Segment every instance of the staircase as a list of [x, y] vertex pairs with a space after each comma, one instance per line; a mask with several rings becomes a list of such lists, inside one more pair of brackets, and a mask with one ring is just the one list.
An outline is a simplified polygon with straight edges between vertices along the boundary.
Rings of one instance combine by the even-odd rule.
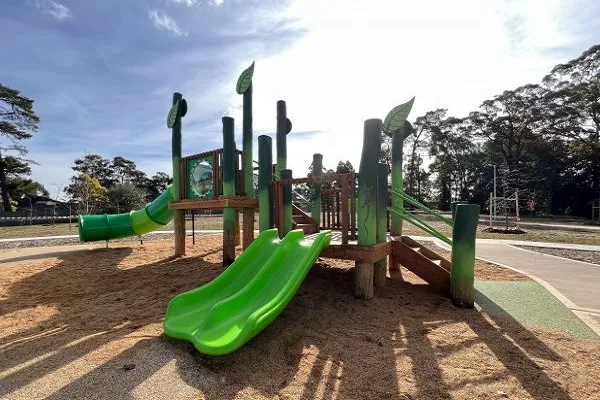
[[319, 232], [319, 227], [317, 222], [308, 214], [298, 207], [292, 203], [292, 225], [293, 229], [302, 229], [305, 234], [311, 234]]
[[429, 283], [431, 289], [441, 294], [447, 295], [450, 291], [450, 275], [451, 263], [446, 259], [407, 236], [402, 236], [401, 240], [396, 240], [392, 241], [393, 250], [393, 256], [395, 260], [419, 277]]

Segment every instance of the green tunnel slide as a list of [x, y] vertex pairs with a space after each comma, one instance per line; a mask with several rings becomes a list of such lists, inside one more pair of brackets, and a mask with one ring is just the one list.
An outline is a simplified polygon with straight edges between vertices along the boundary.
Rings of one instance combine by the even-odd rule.
[[268, 326], [283, 310], [294, 296], [323, 249], [329, 246], [331, 239], [331, 231], [323, 231], [313, 240], [306, 240], [301, 230], [290, 231], [281, 241], [275, 228], [263, 231], [254, 242], [222, 273], [212, 281], [202, 286], [180, 294], [173, 298], [168, 306], [163, 326], [165, 334], [173, 338], [191, 342], [198, 351], [210, 355], [222, 355], [230, 353], [241, 347]]
[[168, 206], [173, 199], [173, 186], [169, 186], [161, 195], [141, 209], [125, 213], [113, 214], [79, 215], [79, 237], [81, 242], [87, 242], [112, 239], [145, 234], [160, 228], [169, 223], [173, 217], [174, 213]]

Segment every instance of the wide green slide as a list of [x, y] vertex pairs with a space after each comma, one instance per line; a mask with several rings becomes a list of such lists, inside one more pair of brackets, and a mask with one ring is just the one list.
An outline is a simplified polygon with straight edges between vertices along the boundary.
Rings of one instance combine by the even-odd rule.
[[168, 206], [173, 199], [174, 190], [174, 186], [169, 186], [161, 195], [151, 202], [146, 205], [143, 209], [117, 214], [79, 215], [79, 237], [82, 242], [86, 242], [111, 239], [145, 234], [160, 228], [169, 223], [173, 217], [174, 213]]
[[331, 239], [331, 231], [323, 231], [313, 240], [306, 240], [301, 230], [295, 230], [288, 233], [281, 241], [275, 228], [262, 232], [254, 242], [225, 271], [212, 281], [200, 287], [178, 295], [169, 302], [164, 322], [164, 332], [170, 337], [191, 342], [198, 351], [211, 355], [222, 355], [230, 353], [241, 347], [265, 328], [281, 313], [295, 294], [322, 250], [329, 246]]

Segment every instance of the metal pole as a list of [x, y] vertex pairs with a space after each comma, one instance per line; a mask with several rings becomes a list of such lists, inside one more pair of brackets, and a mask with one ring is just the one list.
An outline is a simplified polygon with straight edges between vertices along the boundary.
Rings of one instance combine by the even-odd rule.
[[519, 202], [518, 193], [518, 189], [515, 190], [515, 195], [516, 213], [516, 228], [519, 229]]
[[489, 200], [490, 198], [489, 205], [489, 221], [490, 229], [493, 229], [492, 209], [493, 206], [492, 205], [493, 194], [494, 193], [490, 192], [490, 195]]

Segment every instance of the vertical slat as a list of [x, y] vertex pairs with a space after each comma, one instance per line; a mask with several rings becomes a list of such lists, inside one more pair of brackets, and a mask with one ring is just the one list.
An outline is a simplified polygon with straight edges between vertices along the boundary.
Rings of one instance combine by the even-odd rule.
[[355, 192], [356, 184], [356, 174], [352, 173], [350, 177], [350, 217], [350, 224], [351, 236], [352, 240], [356, 239], [356, 190]]

